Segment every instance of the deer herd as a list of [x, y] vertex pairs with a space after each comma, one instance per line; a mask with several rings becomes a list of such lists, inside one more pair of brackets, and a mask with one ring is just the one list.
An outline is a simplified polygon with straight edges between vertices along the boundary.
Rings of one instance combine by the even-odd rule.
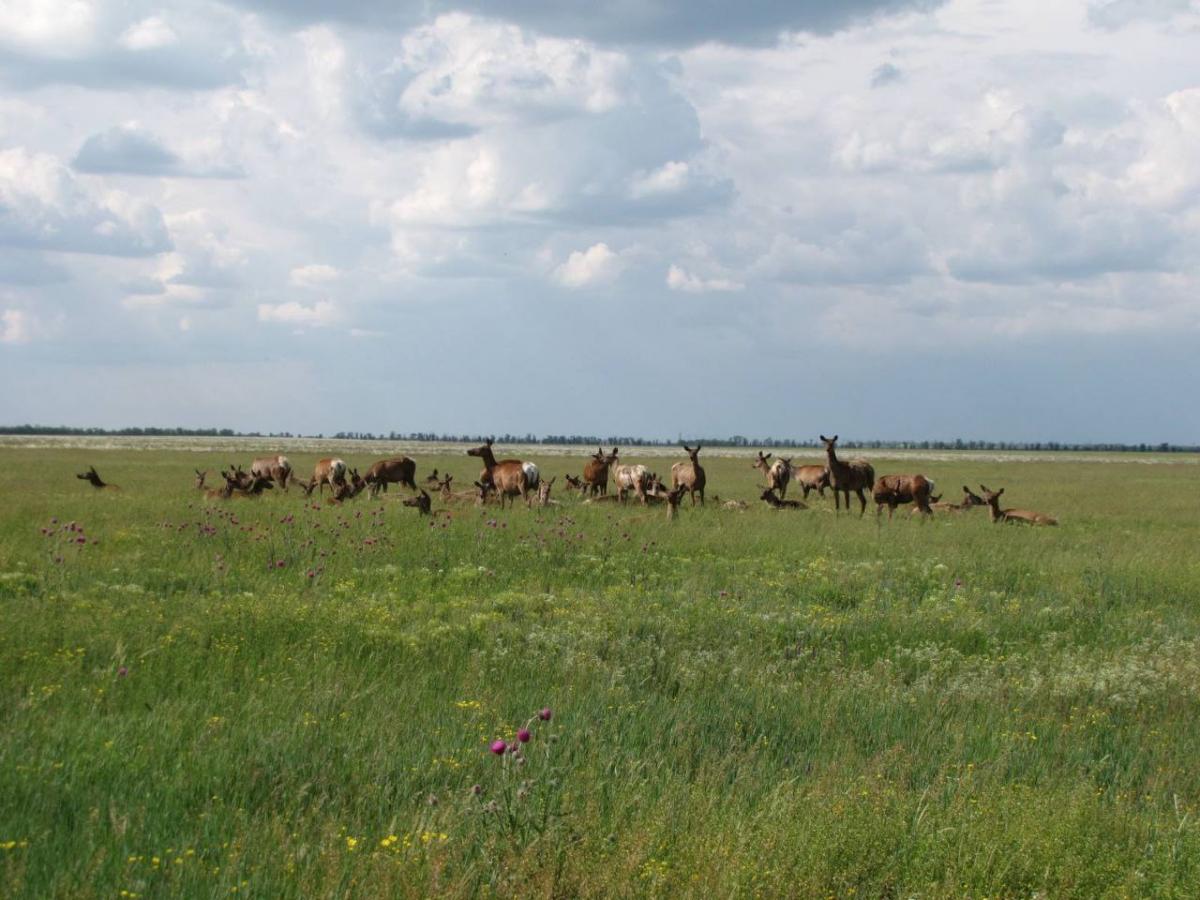
[[[366, 490], [372, 496], [387, 492], [389, 484], [401, 485], [413, 493], [402, 505], [430, 515], [434, 495], [446, 506], [495, 504], [512, 506], [518, 496], [529, 506], [546, 507], [559, 504], [549, 496], [557, 478], [543, 479], [536, 464], [516, 459], [496, 460], [491, 439], [465, 453], [481, 460], [483, 468], [469, 490], [453, 490], [453, 475], [432, 471], [418, 487], [415, 460], [402, 455], [373, 463], [363, 476], [339, 457], [319, 459], [307, 481], [297, 476], [286, 455], [276, 454], [253, 459], [248, 472], [237, 463], [220, 472], [224, 484], [213, 487], [206, 486], [207, 470], [195, 470], [195, 488], [212, 500], [259, 497], [268, 490], [298, 487], [307, 498], [315, 490], [322, 499], [327, 485], [330, 491], [329, 503], [344, 503]], [[1059, 522], [1052, 516], [1024, 509], [1001, 509], [999, 501], [1005, 490], [993, 491], [981, 484], [982, 498], [964, 485], [960, 503], [944, 502], [935, 492], [935, 482], [922, 474], [892, 474], [876, 477], [874, 467], [864, 459], [839, 459], [836, 434], [831, 438], [820, 435], [826, 458], [825, 464], [793, 466], [791, 457], [772, 458], [772, 454], [759, 451], [751, 466], [761, 472], [766, 484], [759, 497], [771, 510], [804, 510], [811, 491], [824, 498], [827, 487], [833, 491], [835, 512], [851, 511], [850, 493], [858, 496], [860, 518], [865, 512], [869, 490], [879, 517], [886, 506], [890, 520], [898, 506], [911, 506], [911, 513], [929, 517], [935, 512], [956, 514], [987, 506], [992, 521], [1054, 527]], [[682, 445], [689, 459], [671, 465], [669, 488], [643, 464], [621, 464], [617, 446], [607, 453], [601, 448], [587, 461], [580, 476], [565, 475], [565, 485], [587, 504], [609, 503], [626, 504], [632, 495], [640, 505], [664, 505], [668, 519], [674, 519], [685, 494], [690, 496], [692, 506], [705, 504], [706, 472], [699, 459], [701, 448]], [[103, 481], [93, 466], [76, 476], [99, 490], [121, 490], [117, 486]], [[794, 482], [802, 490], [804, 500], [787, 500], [788, 485]], [[722, 509], [743, 510], [749, 506], [742, 500], [728, 500], [720, 504]], [[610, 479], [616, 491], [609, 493]]]

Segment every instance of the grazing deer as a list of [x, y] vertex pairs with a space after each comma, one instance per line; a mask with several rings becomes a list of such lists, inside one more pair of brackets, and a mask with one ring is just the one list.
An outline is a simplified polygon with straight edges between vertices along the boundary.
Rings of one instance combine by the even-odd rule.
[[468, 455], [482, 458], [485, 467], [478, 480], [484, 484], [493, 486], [499, 494], [502, 509], [506, 497], [513, 498], [519, 494], [525, 501], [527, 506], [531, 506], [532, 500], [529, 492], [536, 489], [540, 480], [537, 468], [534, 464], [512, 459], [497, 462], [493, 452], [493, 439], [489, 438], [483, 445], [466, 451]]
[[940, 496], [931, 498], [931, 508], [937, 511], [946, 512], [960, 512], [987, 505], [984, 500], [964, 485], [963, 490], [963, 499], [960, 503], [940, 502]]
[[752, 463], [752, 467], [762, 472], [770, 489], [778, 492], [780, 498], [785, 498], [788, 484], [792, 476], [790, 459], [784, 458], [777, 459], [774, 463], [770, 463], [771, 453], [764, 454], [759, 450], [757, 459]]
[[324, 487], [327, 483], [336, 495], [339, 486], [345, 484], [347, 466], [343, 459], [337, 458], [326, 458], [318, 461], [315, 465], [313, 475], [309, 482], [308, 493], [313, 489], [318, 487], [319, 495], [323, 495]]
[[788, 500], [777, 497], [773, 489], [769, 488], [762, 492], [760, 498], [772, 508], [778, 510], [800, 510], [808, 508], [806, 504], [798, 500]]
[[792, 478], [803, 490], [804, 499], [807, 500], [810, 491], [817, 491], [823, 500], [825, 489], [830, 486], [829, 473], [825, 466], [819, 465], [806, 465], [804, 466], [793, 466], [791, 470]]
[[1045, 514], [1021, 509], [1009, 509], [1001, 510], [998, 502], [1005, 489], [993, 492], [981, 484], [981, 488], [984, 493], [984, 499], [989, 507], [990, 516], [992, 523], [1008, 522], [1042, 526], [1055, 526], [1059, 524], [1056, 518]]
[[250, 475], [270, 478], [277, 485], [285, 491], [293, 475], [293, 469], [287, 457], [282, 454], [273, 455], [257, 458], [252, 461]]
[[877, 505], [877, 517], [881, 514], [884, 504], [888, 507], [890, 521], [897, 506], [903, 503], [913, 503], [915, 509], [925, 515], [933, 515], [929, 500], [936, 483], [919, 474], [913, 475], [887, 475], [879, 477], [873, 488], [873, 498]]
[[87, 482], [97, 489], [119, 491], [120, 487], [114, 484], [107, 483], [102, 480], [93, 466], [90, 466], [87, 472], [77, 474], [76, 477]]
[[856, 492], [861, 504], [860, 517], [865, 514], [866, 502], [865, 491], [872, 488], [875, 480], [874, 468], [864, 460], [856, 459], [846, 463], [837, 458], [835, 449], [838, 435], [830, 439], [821, 434], [820, 439], [824, 443], [827, 457], [826, 471], [835, 496], [835, 510], [840, 511], [839, 493], [844, 496], [846, 509], [850, 511], [850, 491]]
[[[415, 462], [407, 457], [401, 456], [378, 461], [371, 465], [365, 476], [365, 481], [370, 486], [371, 496], [377, 496], [381, 490], [386, 493], [390, 482], [408, 487], [412, 492], [417, 490], [415, 479]], [[438, 483], [436, 477], [433, 483]]]
[[541, 480], [539, 484], [537, 497], [539, 505], [544, 508], [550, 506], [552, 502], [550, 496], [552, 486], [557, 476], [547, 480]]
[[613, 447], [611, 454], [605, 455], [602, 449], [598, 448], [597, 452], [586, 464], [583, 471], [583, 480], [588, 486], [592, 494], [606, 495], [609, 477], [609, 467], [618, 461], [618, 447]]
[[701, 505], [704, 505], [704, 493], [706, 481], [706, 475], [698, 460], [698, 454], [702, 448], [699, 444], [694, 449], [681, 445], [690, 458], [690, 463], [675, 463], [672, 467], [672, 488], [683, 487], [690, 493], [693, 507], [696, 502], [696, 494], [699, 493]]
[[424, 489], [420, 489], [419, 494], [410, 498], [404, 500], [401, 504], [407, 507], [414, 507], [418, 509], [420, 515], [429, 515], [431, 512], [431, 500], [429, 495]]

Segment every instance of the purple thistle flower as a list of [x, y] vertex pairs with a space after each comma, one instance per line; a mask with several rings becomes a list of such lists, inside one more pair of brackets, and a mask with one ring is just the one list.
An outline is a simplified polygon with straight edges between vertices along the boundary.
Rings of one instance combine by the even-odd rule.
[[504, 754], [508, 748], [506, 742], [502, 740], [496, 740], [491, 744], [490, 749], [492, 753], [499, 756]]
[[527, 729], [523, 728], [517, 732], [517, 736], [518, 740], [522, 743], [527, 743], [531, 738], [531, 733]]
[[118, 677], [126, 677], [128, 673], [128, 670], [126, 666], [123, 665], [118, 668], [117, 673]]

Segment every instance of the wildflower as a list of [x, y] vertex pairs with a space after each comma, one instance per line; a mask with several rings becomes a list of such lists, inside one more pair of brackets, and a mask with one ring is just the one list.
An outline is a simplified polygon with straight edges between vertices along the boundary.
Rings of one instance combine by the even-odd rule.
[[539, 718], [543, 721], [547, 721], [551, 720], [552, 716], [552, 710], [548, 707], [542, 709], [539, 713]]
[[527, 728], [522, 728], [517, 732], [517, 736], [518, 740], [522, 743], [527, 743], [531, 739], [531, 735]]
[[501, 740], [496, 740], [491, 744], [490, 749], [493, 754], [498, 755], [503, 755], [507, 749], [507, 745], [505, 741]]
[[279, 568], [284, 568], [285, 564], [284, 560], [280, 559], [276, 561], [276, 567]]
[[123, 665], [118, 668], [117, 673], [118, 677], [123, 677], [127, 676], [128, 672], [128, 668]]

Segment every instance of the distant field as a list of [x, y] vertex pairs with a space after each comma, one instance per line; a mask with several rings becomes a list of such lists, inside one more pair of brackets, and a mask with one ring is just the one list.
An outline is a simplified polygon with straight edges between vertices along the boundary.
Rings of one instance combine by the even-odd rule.
[[[297, 491], [256, 501], [205, 502], [192, 487], [192, 471], [248, 462], [252, 448], [285, 447], [300, 472], [328, 449], [362, 468], [394, 448], [378, 443], [28, 440], [0, 439], [0, 897], [331, 896], [1196, 896], [1200, 891], [1200, 532], [1196, 456], [871, 454], [878, 472], [923, 470], [954, 501], [962, 483], [1007, 488], [1004, 500], [1058, 516], [1060, 528], [992, 527], [983, 511], [926, 522], [835, 516], [830, 499], [797, 513], [690, 508], [669, 524], [660, 510], [587, 506], [556, 489], [561, 506], [545, 510], [463, 509], [427, 520], [399, 504], [405, 490], [336, 507], [305, 502]], [[751, 500], [761, 488], [747, 457], [706, 453], [710, 495]], [[408, 447], [421, 479], [434, 465], [466, 487], [481, 467], [460, 448]], [[580, 451], [517, 449], [552, 477], [582, 469]], [[488, 750], [529, 722], [523, 762]], [[72, 476], [90, 463], [122, 490], [100, 493]], [[678, 453], [630, 455], [666, 476]]]

